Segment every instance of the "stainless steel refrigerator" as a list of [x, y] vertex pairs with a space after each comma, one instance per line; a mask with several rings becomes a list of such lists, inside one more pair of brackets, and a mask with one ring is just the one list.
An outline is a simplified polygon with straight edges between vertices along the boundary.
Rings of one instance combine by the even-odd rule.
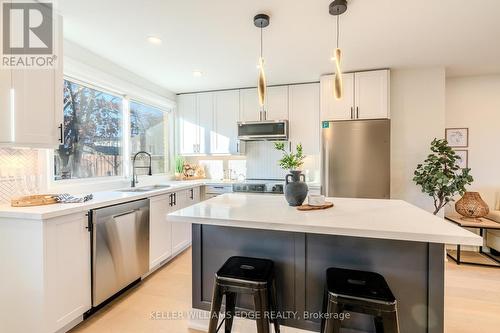
[[321, 166], [322, 192], [325, 196], [335, 197], [374, 198], [390, 198], [390, 120], [386, 119], [371, 120], [327, 121], [322, 122], [322, 147]]

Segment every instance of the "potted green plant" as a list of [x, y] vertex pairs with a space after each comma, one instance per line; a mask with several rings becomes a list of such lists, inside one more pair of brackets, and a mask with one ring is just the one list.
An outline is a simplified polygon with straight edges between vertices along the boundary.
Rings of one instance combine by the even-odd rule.
[[461, 169], [457, 162], [460, 158], [444, 139], [434, 139], [431, 144], [430, 148], [432, 152], [422, 164], [418, 164], [414, 174], [413, 180], [416, 184], [421, 186], [422, 191], [432, 197], [434, 201], [434, 215], [437, 215], [440, 210], [453, 200], [453, 196], [458, 194], [463, 195], [466, 191], [465, 186], [469, 185], [473, 182], [473, 178], [470, 174], [470, 168]]
[[184, 167], [185, 161], [184, 157], [180, 156], [176, 156], [175, 159], [175, 176], [177, 180], [182, 180], [184, 175]]
[[277, 162], [281, 168], [290, 172], [285, 178], [285, 197], [290, 206], [301, 206], [307, 196], [308, 191], [308, 187], [305, 181], [305, 177], [299, 169], [303, 165], [305, 157], [301, 143], [297, 144], [295, 154], [293, 151], [287, 152], [284, 142], [275, 142], [275, 149], [282, 152], [282, 158]]

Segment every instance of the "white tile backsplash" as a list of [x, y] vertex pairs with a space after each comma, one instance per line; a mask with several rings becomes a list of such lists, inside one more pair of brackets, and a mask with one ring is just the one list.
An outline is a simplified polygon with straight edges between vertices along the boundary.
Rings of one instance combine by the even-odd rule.
[[38, 151], [30, 149], [22, 149], [0, 148], [0, 203], [9, 203], [11, 198], [13, 197], [38, 193], [40, 186], [41, 177], [38, 170]]

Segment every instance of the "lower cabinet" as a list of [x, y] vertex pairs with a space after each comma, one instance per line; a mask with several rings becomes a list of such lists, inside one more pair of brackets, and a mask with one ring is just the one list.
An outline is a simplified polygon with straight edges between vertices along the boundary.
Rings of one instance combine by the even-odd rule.
[[[191, 223], [181, 222], [172, 222], [172, 251], [174, 255], [181, 251], [191, 243]], [[180, 191], [175, 193], [175, 202], [174, 211], [194, 204], [200, 202], [200, 187]]]
[[90, 233], [87, 229], [88, 219], [85, 213], [80, 213], [60, 217], [44, 221], [45, 265], [45, 302], [44, 311], [46, 311], [47, 331], [54, 332], [67, 325], [91, 308], [91, 278]]
[[172, 212], [194, 204], [200, 202], [200, 187], [196, 187], [189, 189], [183, 190], [150, 198], [150, 269], [155, 268], [167, 259], [177, 254], [182, 251], [191, 244], [191, 223], [183, 223], [170, 221], [167, 215]]
[[47, 219], [0, 218], [0, 275], [2, 279], [0, 286], [0, 332], [30, 332], [51, 333], [59, 331], [65, 331], [77, 321], [81, 319], [83, 314], [91, 308], [91, 279], [90, 234], [87, 228], [87, 215], [83, 212]]
[[170, 200], [171, 200], [170, 194], [165, 194], [150, 198], [150, 251], [149, 255], [150, 265], [150, 269], [152, 269], [166, 259], [172, 255], [172, 248], [171, 244], [172, 240], [172, 230], [171, 225], [167, 220], [167, 215], [171, 210]]

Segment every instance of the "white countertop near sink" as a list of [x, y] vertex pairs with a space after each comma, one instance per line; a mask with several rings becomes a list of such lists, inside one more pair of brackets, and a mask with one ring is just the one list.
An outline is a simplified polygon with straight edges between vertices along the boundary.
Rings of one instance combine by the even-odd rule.
[[327, 198], [336, 205], [331, 209], [311, 211], [299, 211], [294, 207], [290, 207], [282, 196], [259, 194], [228, 193], [174, 212], [168, 215], [172, 221], [182, 222], [187, 221], [194, 223], [223, 226], [310, 233], [385, 239], [450, 244], [472, 245], [477, 246], [482, 244], [482, 238], [475, 234], [402, 200], [335, 198]]
[[40, 220], [85, 211], [92, 209], [150, 197], [202, 185], [213, 182], [206, 180], [194, 180], [192, 181], [177, 181], [161, 182], [160, 185], [171, 185], [167, 188], [157, 189], [145, 192], [121, 192], [117, 190], [104, 191], [93, 193], [93, 199], [84, 203], [64, 203], [41, 206], [25, 207], [12, 207], [8, 204], [0, 205], [0, 218], [12, 218]]

